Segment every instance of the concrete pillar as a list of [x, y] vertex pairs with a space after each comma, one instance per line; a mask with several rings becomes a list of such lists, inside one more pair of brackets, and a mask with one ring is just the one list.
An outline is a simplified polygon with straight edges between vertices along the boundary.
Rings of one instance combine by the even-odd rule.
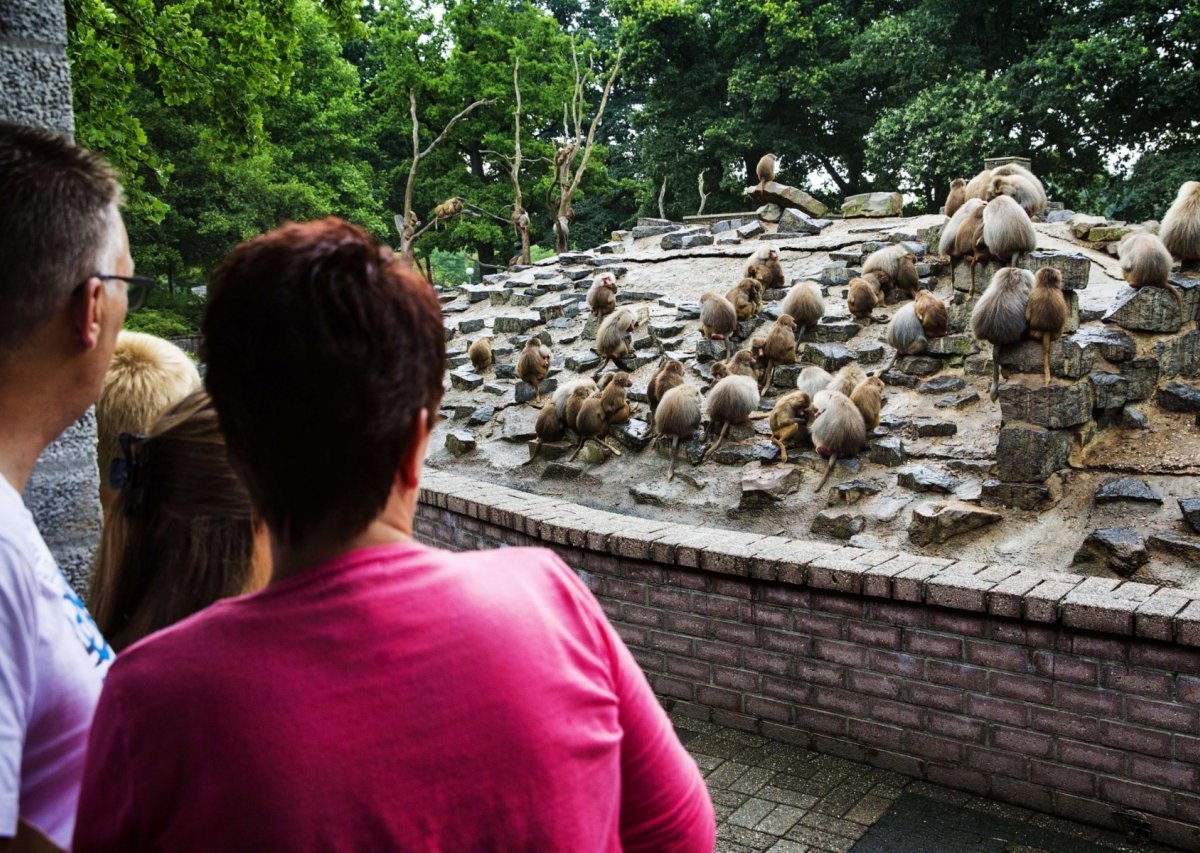
[[[53, 129], [70, 135], [74, 130], [70, 75], [66, 54], [66, 19], [63, 0], [0, 0], [0, 119]], [[94, 414], [91, 410], [48, 448], [39, 461], [24, 495], [43, 535], [72, 586], [82, 593], [100, 532], [101, 516], [98, 494], [99, 478], [96, 457], [96, 428]]]

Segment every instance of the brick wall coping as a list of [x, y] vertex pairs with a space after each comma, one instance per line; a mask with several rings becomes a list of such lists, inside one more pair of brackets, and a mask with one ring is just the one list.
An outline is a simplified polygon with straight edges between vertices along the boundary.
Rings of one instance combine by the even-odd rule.
[[648, 561], [726, 575], [909, 602], [1191, 646], [1200, 646], [1200, 594], [1148, 584], [1011, 565], [995, 565], [886, 550], [874, 550], [717, 528], [652, 520], [608, 512], [426, 468], [423, 472], [419, 502], [501, 527], [519, 531], [549, 544], [570, 546], [626, 559]]

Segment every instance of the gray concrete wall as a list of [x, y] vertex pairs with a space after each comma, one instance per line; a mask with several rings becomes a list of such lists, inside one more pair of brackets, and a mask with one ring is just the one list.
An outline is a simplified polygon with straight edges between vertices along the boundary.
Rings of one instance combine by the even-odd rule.
[[[70, 75], [66, 54], [66, 17], [62, 0], [0, 0], [0, 119], [74, 133]], [[101, 515], [98, 494], [99, 478], [96, 457], [96, 431], [94, 415], [91, 411], [59, 438], [41, 457], [25, 492], [25, 498], [47, 542], [73, 587], [82, 592], [100, 531]]]

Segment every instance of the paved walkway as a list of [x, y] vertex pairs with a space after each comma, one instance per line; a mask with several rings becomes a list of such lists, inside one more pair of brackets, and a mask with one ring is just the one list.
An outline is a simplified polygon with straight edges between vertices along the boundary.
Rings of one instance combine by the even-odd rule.
[[733, 853], [805, 853], [812, 850], [833, 853], [957, 853], [961, 851], [994, 851], [998, 853], [1088, 853], [1092, 851], [1167, 851], [1167, 847], [1131, 842], [1118, 834], [939, 787], [904, 776], [674, 714], [675, 728], [704, 773], [717, 812], [718, 850]]

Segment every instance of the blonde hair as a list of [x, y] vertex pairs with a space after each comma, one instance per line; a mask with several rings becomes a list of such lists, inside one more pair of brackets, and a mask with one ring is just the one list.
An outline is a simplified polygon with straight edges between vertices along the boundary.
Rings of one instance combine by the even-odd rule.
[[249, 496], [229, 465], [224, 438], [209, 396], [200, 390], [166, 411], [145, 440], [134, 443], [130, 459], [137, 467], [136, 478], [118, 494], [104, 532], [90, 584], [88, 605], [101, 631], [118, 651], [152, 632], [160, 630], [204, 608], [219, 599], [243, 593], [251, 576], [254, 545], [254, 520]]

